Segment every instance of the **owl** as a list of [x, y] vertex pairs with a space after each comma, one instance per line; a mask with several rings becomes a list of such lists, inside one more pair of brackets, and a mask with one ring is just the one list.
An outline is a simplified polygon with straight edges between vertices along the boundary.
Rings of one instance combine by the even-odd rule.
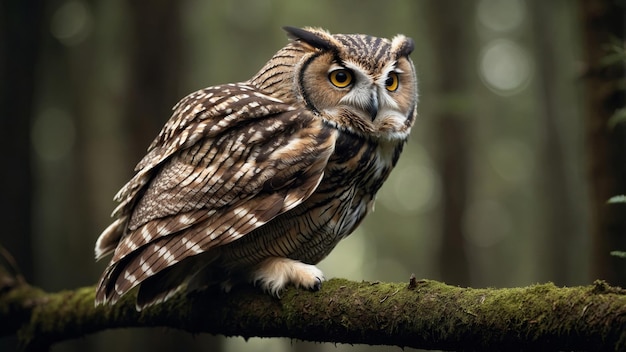
[[136, 174], [114, 197], [120, 203], [113, 213], [114, 221], [98, 238], [95, 247], [96, 260], [112, 253], [112, 258], [101, 277], [96, 292], [96, 304], [114, 304], [123, 295], [138, 286], [136, 306], [138, 310], [166, 300], [183, 287], [190, 291], [214, 286], [226, 291], [238, 284], [250, 283], [275, 296], [288, 285], [313, 290], [319, 290], [325, 276], [315, 265], [330, 253], [339, 241], [349, 235], [372, 209], [375, 196], [397, 161], [416, 117], [417, 89], [415, 70], [409, 55], [415, 49], [411, 38], [399, 35], [390, 40], [361, 34], [333, 34], [321, 29], [284, 27], [291, 41], [271, 58], [259, 72], [248, 81], [210, 87], [191, 93], [176, 105], [172, 116], [149, 147], [147, 154], [136, 167]]

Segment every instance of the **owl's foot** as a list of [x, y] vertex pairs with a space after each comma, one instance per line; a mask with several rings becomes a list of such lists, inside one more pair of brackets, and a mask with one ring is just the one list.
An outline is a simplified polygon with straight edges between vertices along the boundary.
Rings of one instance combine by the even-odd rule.
[[273, 295], [278, 297], [281, 291], [289, 284], [315, 291], [319, 290], [324, 279], [323, 272], [313, 265], [306, 264], [292, 259], [280, 257], [273, 257], [265, 260], [256, 267], [251, 276], [251, 281]]

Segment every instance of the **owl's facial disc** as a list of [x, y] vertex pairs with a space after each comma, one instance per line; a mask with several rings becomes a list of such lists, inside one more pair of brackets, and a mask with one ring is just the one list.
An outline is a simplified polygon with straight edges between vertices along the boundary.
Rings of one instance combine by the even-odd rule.
[[[328, 36], [316, 32], [315, 34], [324, 37], [319, 40], [304, 38], [302, 34], [297, 36], [297, 48], [306, 52], [301, 61], [295, 80], [298, 84], [296, 100], [302, 102], [308, 109], [319, 114], [323, 119], [336, 128], [369, 138], [392, 140], [403, 140], [407, 137], [415, 117], [416, 95], [415, 73], [411, 62], [407, 56], [410, 51], [410, 42], [404, 36], [398, 36], [391, 41], [360, 35], [346, 35]], [[355, 42], [361, 42], [362, 46], [354, 46]]]
[[344, 69], [350, 72], [354, 78], [351, 83], [349, 89], [339, 101], [340, 104], [347, 105], [359, 111], [363, 112], [363, 117], [367, 117], [373, 123], [379, 116], [379, 112], [399, 109], [398, 105], [389, 94], [393, 94], [399, 87], [397, 72], [393, 71], [379, 79], [374, 79], [375, 75], [368, 73], [357, 67], [351, 67], [346, 65], [351, 68]]

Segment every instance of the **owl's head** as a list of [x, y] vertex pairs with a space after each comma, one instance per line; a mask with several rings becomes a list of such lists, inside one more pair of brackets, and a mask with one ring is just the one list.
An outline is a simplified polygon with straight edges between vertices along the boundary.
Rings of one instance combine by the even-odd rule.
[[302, 104], [342, 130], [369, 138], [396, 140], [406, 140], [416, 115], [417, 95], [417, 87], [414, 67], [409, 57], [414, 47], [412, 39], [397, 34], [392, 40], [357, 34], [331, 34], [321, 29], [284, 27], [292, 41], [288, 45], [279, 51], [251, 81], [270, 94], [287, 101], [297, 104]]

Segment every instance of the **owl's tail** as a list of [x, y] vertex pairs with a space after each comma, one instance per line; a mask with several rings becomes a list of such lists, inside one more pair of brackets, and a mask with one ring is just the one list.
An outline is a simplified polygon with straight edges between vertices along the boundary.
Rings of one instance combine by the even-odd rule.
[[[175, 265], [167, 267], [141, 281], [129, 286], [125, 285], [128, 279], [122, 274], [126, 272], [128, 262], [132, 257], [126, 258], [108, 267], [103, 276], [96, 292], [96, 305], [106, 304], [113, 305], [127, 292], [135, 285], [139, 285], [136, 301], [136, 310], [140, 311], [150, 306], [164, 302], [172, 297], [186, 287], [188, 282], [206, 267], [217, 259], [217, 257], [212, 250], [198, 255], [188, 257]], [[194, 290], [199, 288], [194, 285]]]

